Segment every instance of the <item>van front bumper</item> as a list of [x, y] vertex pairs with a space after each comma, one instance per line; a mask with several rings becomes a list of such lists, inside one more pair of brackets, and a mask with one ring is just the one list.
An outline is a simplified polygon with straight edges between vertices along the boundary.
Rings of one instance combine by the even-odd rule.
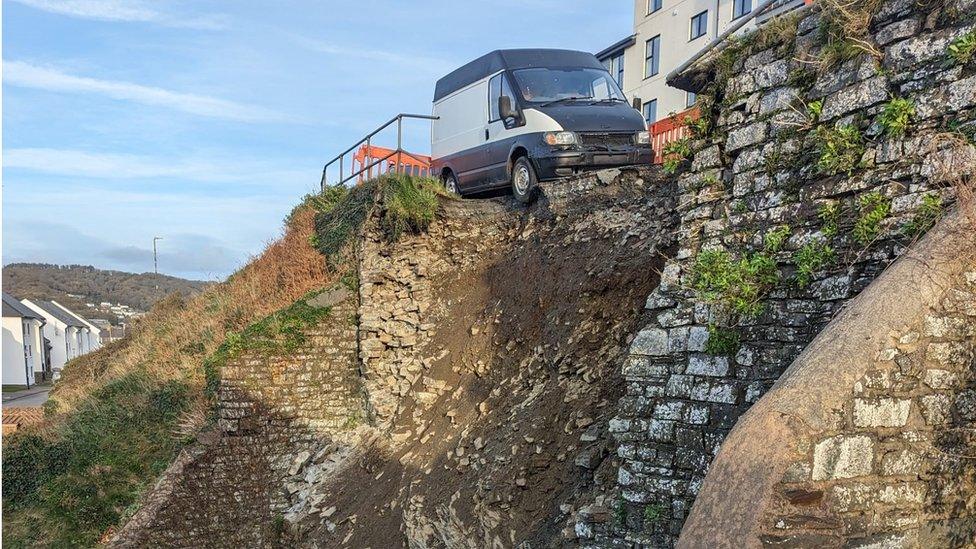
[[539, 180], [550, 180], [570, 176], [587, 170], [637, 165], [650, 165], [653, 161], [653, 152], [650, 146], [635, 146], [623, 150], [589, 151], [576, 149], [566, 150], [549, 150], [533, 156], [537, 174]]

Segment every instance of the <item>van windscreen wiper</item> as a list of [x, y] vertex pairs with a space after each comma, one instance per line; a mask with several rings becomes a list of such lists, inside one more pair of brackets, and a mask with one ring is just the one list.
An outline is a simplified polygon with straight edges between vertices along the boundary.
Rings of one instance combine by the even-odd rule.
[[558, 103], [570, 101], [590, 100], [594, 98], [591, 96], [570, 96], [546, 102], [541, 105], [543, 107], [549, 106]]
[[626, 103], [628, 102], [624, 99], [619, 98], [615, 97], [607, 97], [609, 98], [602, 99], [595, 102], [594, 104], [604, 103], [609, 102], [613, 103], [614, 102], [621, 102]]

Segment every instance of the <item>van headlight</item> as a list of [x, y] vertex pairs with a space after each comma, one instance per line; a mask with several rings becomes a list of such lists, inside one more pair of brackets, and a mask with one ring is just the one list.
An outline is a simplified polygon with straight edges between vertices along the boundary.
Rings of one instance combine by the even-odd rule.
[[649, 131], [643, 131], [635, 133], [634, 138], [635, 144], [640, 145], [647, 145], [651, 144], [651, 137]]
[[561, 132], [547, 132], [544, 137], [546, 143], [551, 146], [570, 146], [579, 144], [579, 138], [575, 132], [563, 131]]

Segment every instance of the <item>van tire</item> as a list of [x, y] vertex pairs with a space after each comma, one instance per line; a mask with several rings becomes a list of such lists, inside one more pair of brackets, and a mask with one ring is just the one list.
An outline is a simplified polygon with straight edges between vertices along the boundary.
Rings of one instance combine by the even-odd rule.
[[535, 171], [528, 157], [523, 156], [516, 159], [512, 169], [511, 184], [514, 197], [520, 202], [524, 204], [530, 204], [535, 198], [538, 181]]
[[452, 172], [447, 172], [443, 178], [444, 187], [447, 192], [458, 196], [461, 196], [456, 175]]

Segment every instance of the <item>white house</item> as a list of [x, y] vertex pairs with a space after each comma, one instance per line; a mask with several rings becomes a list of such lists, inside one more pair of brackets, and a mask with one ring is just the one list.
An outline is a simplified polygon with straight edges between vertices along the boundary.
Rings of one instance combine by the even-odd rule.
[[[721, 33], [746, 18], [761, 5], [762, 0], [634, 0], [634, 23], [632, 35], [596, 54], [616, 79], [628, 98], [642, 98], [644, 119], [650, 124], [691, 107], [696, 103], [695, 94], [667, 86], [665, 79], [668, 74], [701, 50]], [[761, 15], [744, 26], [740, 32], [749, 32], [773, 16], [803, 4], [806, 0], [782, 0], [772, 12]]]
[[52, 300], [51, 303], [59, 308], [72, 317], [85, 325], [88, 329], [79, 333], [81, 349], [81, 354], [86, 354], [97, 349], [101, 346], [101, 329], [80, 315], [67, 308], [56, 301]]
[[8, 294], [2, 293], [2, 384], [7, 385], [16, 385], [29, 387], [35, 384], [37, 375], [42, 375], [47, 369], [44, 354], [44, 344], [42, 330], [45, 324], [43, 317]]
[[55, 378], [59, 377], [60, 373], [66, 362], [83, 354], [84, 343], [88, 340], [88, 326], [73, 315], [68, 313], [61, 307], [48, 301], [24, 299], [23, 304], [42, 316], [46, 322], [44, 329], [44, 335], [51, 343], [51, 362], [50, 366]]

